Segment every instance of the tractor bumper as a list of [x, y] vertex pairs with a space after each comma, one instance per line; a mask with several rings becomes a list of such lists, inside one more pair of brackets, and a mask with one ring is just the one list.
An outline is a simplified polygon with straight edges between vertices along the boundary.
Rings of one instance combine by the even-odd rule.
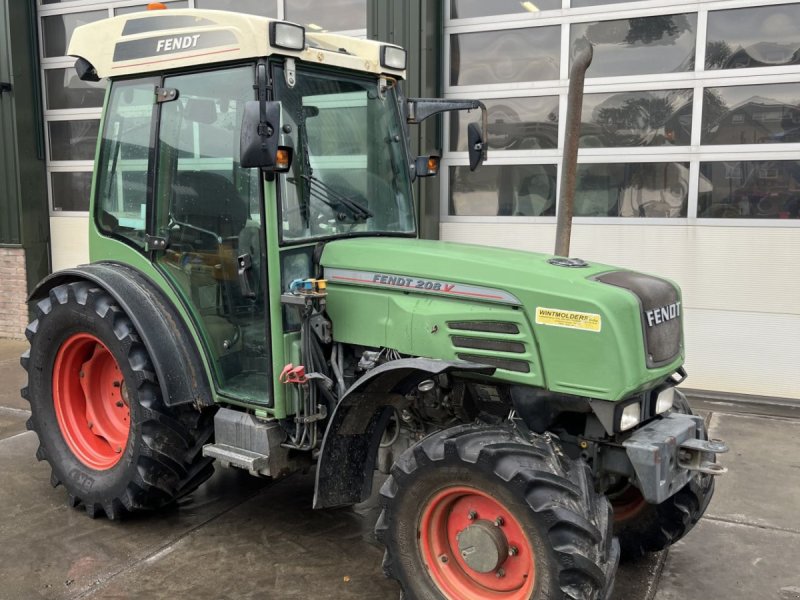
[[724, 474], [727, 470], [716, 462], [716, 454], [729, 451], [727, 445], [719, 440], [708, 440], [703, 418], [695, 415], [671, 413], [640, 428], [622, 443], [635, 473], [639, 489], [647, 502], [654, 504], [660, 504], [682, 488], [699, 472], [711, 475]]

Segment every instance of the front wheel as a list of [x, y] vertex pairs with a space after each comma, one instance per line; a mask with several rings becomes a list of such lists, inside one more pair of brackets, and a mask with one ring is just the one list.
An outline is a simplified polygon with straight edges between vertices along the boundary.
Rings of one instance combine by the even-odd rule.
[[38, 459], [47, 461], [52, 469], [51, 484], [65, 486], [72, 506], [83, 505], [90, 517], [105, 513], [112, 520], [129, 511], [158, 508], [192, 491], [213, 473], [211, 459], [202, 456], [201, 448], [214, 432], [211, 415], [186, 407], [168, 407], [163, 400], [152, 359], [127, 315], [107, 292], [87, 282], [76, 282], [55, 287], [36, 307], [37, 318], [25, 330], [32, 347], [22, 358], [22, 365], [28, 373], [28, 385], [21, 393], [30, 401], [32, 415], [27, 424], [39, 437]]
[[421, 600], [531, 600], [572, 598], [605, 599], [610, 593], [618, 558], [618, 547], [611, 534], [611, 514], [608, 502], [594, 491], [587, 465], [567, 459], [550, 438], [536, 436], [531, 443], [511, 427], [495, 427], [468, 425], [433, 434], [405, 452], [394, 465], [390, 476], [381, 490], [382, 511], [376, 527], [377, 537], [385, 546], [384, 572], [398, 581], [406, 598]]

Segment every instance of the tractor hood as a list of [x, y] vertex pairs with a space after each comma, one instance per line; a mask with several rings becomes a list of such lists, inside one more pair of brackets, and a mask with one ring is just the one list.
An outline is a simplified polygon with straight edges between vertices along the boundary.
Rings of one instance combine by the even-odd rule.
[[[321, 258], [329, 288], [329, 307], [337, 339], [354, 343], [393, 348], [403, 353], [448, 359], [459, 358], [498, 366], [497, 377], [567, 393], [616, 401], [663, 380], [683, 363], [679, 288], [666, 280], [597, 263], [575, 266], [551, 263], [550, 255], [473, 245], [402, 238], [357, 238], [327, 243]], [[463, 331], [452, 330], [454, 321], [459, 327], [466, 322], [486, 330], [484, 323], [506, 323], [508, 330], [519, 332], [505, 339], [500, 333], [472, 332], [465, 342]], [[518, 355], [505, 354], [497, 348], [518, 348]], [[459, 349], [458, 342], [468, 344], [469, 353]]]

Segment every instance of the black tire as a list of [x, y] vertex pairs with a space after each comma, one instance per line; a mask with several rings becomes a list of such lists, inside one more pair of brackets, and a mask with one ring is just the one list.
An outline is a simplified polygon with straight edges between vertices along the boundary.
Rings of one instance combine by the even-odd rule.
[[[665, 549], [684, 537], [696, 524], [706, 511], [714, 492], [714, 476], [698, 473], [679, 491], [661, 504], [655, 505], [646, 503], [634, 487], [627, 491], [627, 498], [635, 498], [638, 493], [642, 504], [631, 516], [622, 520], [615, 518], [614, 531], [620, 543], [622, 561], [635, 560], [650, 552], [657, 552]], [[677, 392], [673, 410], [683, 414], [694, 414], [684, 395]], [[703, 438], [707, 440], [707, 433], [704, 429]]]
[[404, 452], [395, 464], [380, 493], [382, 511], [376, 526], [376, 537], [385, 546], [384, 573], [399, 582], [404, 598], [416, 600], [439, 600], [446, 597], [431, 575], [419, 541], [421, 522], [425, 508], [438, 495], [455, 486], [468, 486], [490, 495], [504, 506], [528, 537], [535, 560], [535, 581], [529, 598], [537, 600], [574, 599], [590, 600], [607, 598], [611, 592], [619, 555], [618, 543], [613, 539], [611, 510], [607, 500], [595, 492], [590, 472], [584, 462], [568, 459], [548, 436], [536, 436], [528, 441], [512, 427], [465, 425], [435, 433]]
[[[150, 356], [130, 320], [107, 292], [93, 284], [81, 281], [55, 287], [35, 308], [37, 318], [27, 327], [26, 334], [31, 348], [21, 357], [21, 364], [28, 374], [28, 385], [20, 391], [30, 403], [32, 415], [27, 424], [39, 437], [38, 460], [45, 460], [52, 466], [51, 483], [54, 487], [63, 484], [69, 495], [69, 504], [74, 507], [84, 505], [87, 515], [94, 517], [104, 514], [111, 519], [118, 519], [128, 512], [160, 508], [193, 491], [213, 473], [212, 459], [202, 457], [202, 447], [213, 434], [213, 412], [200, 412], [188, 406], [170, 408], [165, 405]], [[118, 462], [110, 468], [98, 470], [89, 467], [76, 456], [65, 440], [55, 412], [53, 396], [53, 370], [59, 350], [64, 342], [77, 334], [89, 334], [102, 342], [116, 361], [123, 376], [130, 416], [130, 426], [127, 443]]]

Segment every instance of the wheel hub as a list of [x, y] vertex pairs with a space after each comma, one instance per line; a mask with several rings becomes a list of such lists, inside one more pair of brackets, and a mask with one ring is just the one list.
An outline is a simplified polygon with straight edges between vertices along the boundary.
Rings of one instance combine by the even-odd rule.
[[115, 466], [121, 459], [130, 435], [130, 411], [127, 388], [121, 371], [115, 358], [108, 348], [96, 337], [87, 333], [78, 333], [63, 342], [57, 354], [53, 368], [52, 392], [56, 418], [64, 440], [76, 458], [88, 467], [97, 470], [107, 470]]
[[457, 534], [458, 548], [463, 559], [469, 568], [480, 573], [489, 573], [497, 570], [509, 556], [509, 546], [508, 541], [501, 529], [488, 520], [480, 520]]
[[468, 486], [453, 486], [442, 489], [428, 500], [422, 510], [419, 526], [419, 540], [421, 556], [433, 581], [444, 597], [454, 599], [468, 598], [472, 600], [529, 600], [536, 582], [536, 561], [529, 535], [515, 515], [507, 506], [488, 493]]

